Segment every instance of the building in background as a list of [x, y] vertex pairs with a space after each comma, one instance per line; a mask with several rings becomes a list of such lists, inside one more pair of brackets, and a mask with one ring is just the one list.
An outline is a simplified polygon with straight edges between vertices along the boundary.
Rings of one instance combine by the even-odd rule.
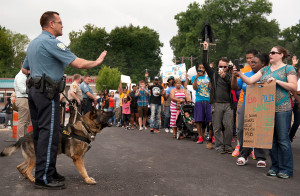
[[[5, 104], [6, 104], [7, 100], [6, 98], [11, 96], [11, 95], [14, 91], [14, 78], [0, 78], [0, 109], [4, 108]], [[96, 84], [96, 76], [91, 76], [91, 81], [90, 85], [95, 95], [96, 93], [97, 95]], [[73, 76], [66, 76], [66, 91], [67, 93], [70, 87], [70, 86], [74, 80]]]

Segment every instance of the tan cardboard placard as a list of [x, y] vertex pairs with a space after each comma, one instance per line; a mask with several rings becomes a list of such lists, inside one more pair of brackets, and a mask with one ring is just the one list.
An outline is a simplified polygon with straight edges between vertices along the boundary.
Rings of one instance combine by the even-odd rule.
[[245, 100], [244, 128], [243, 139], [243, 146], [246, 147], [256, 148], [271, 149], [272, 147], [273, 135], [274, 129], [275, 107], [275, 103], [276, 81], [272, 81], [270, 84], [265, 83], [261, 84], [247, 85], [247, 88]]

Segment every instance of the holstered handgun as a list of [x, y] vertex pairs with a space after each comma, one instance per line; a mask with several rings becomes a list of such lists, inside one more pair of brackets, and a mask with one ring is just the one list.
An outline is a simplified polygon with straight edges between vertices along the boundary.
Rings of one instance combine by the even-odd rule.
[[58, 85], [59, 87], [58, 83], [53, 81], [50, 77], [46, 76], [45, 79], [45, 88], [47, 95], [47, 96], [49, 99], [53, 99], [54, 97], [58, 92]]
[[59, 87], [58, 92], [61, 93], [64, 91], [66, 84], [66, 76], [63, 76], [62, 80], [59, 84]]
[[[40, 88], [40, 92], [43, 93], [44, 92], [45, 84], [45, 77], [46, 77], [45, 73], [43, 73], [42, 78], [40, 80], [40, 86], [38, 87], [39, 86], [35, 86], [37, 89]], [[34, 82], [35, 84], [37, 83], [35, 82]], [[35, 77], [38, 78], [40, 77]]]

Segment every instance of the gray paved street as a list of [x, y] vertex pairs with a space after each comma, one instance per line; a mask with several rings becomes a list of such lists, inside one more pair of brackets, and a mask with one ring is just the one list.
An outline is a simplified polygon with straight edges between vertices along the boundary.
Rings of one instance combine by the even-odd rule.
[[[151, 134], [147, 131], [138, 131], [137, 129], [126, 132], [123, 128], [110, 128], [105, 128], [96, 138], [90, 151], [86, 154], [85, 163], [88, 174], [97, 181], [97, 185], [86, 185], [73, 164], [72, 160], [64, 155], [59, 156], [57, 162], [57, 170], [66, 177], [66, 184], [67, 188], [63, 190], [38, 190], [34, 189], [33, 184], [27, 180], [17, 171], [16, 166], [23, 161], [20, 151], [10, 157], [0, 158], [0, 196], [21, 195], [23, 196], [28, 195], [32, 196], [39, 195], [70, 195], [74, 196], [81, 195], [147, 195], [151, 196], [158, 195], [235, 195], [300, 195], [300, 136], [296, 138], [293, 144], [294, 162], [294, 177], [287, 180], [278, 179], [277, 177], [266, 177], [267, 168], [256, 168], [256, 161], [250, 160], [246, 166], [235, 166], [236, 159], [229, 154], [221, 155], [212, 150], [205, 149], [205, 144], [196, 144], [190, 139], [177, 140], [172, 138], [170, 134], [165, 133]], [[0, 151], [12, 142], [5, 142], [11, 135], [11, 131], [0, 131]], [[269, 155], [266, 164], [270, 165]]]

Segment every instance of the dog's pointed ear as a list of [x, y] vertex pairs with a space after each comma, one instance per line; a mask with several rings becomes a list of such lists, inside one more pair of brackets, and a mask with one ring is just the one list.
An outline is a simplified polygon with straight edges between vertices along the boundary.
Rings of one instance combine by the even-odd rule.
[[97, 116], [95, 107], [92, 107], [89, 115], [90, 119], [95, 119], [96, 117]]

